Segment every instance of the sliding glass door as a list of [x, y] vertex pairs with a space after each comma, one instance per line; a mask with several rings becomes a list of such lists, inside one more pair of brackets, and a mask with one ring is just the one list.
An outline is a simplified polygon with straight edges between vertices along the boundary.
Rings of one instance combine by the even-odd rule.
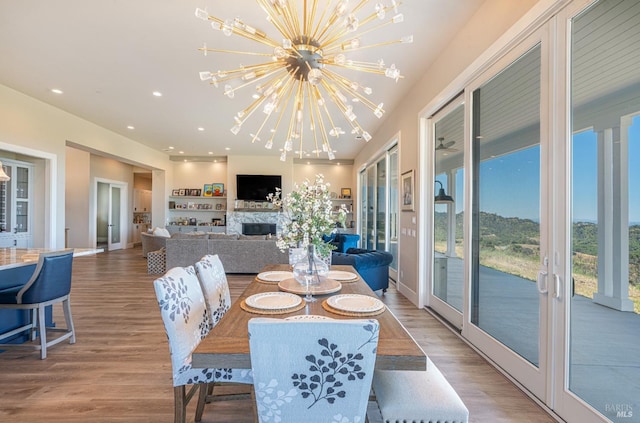
[[432, 128], [435, 144], [433, 149], [434, 165], [434, 184], [433, 235], [433, 284], [429, 295], [428, 304], [457, 328], [462, 329], [463, 294], [464, 290], [464, 233], [463, 229], [464, 215], [464, 170], [463, 166], [464, 126], [464, 98], [461, 96], [434, 115]]
[[570, 97], [567, 104], [570, 113], [567, 131], [570, 171], [569, 218], [565, 220], [568, 248], [555, 277], [558, 284], [557, 300], [559, 315], [556, 356], [559, 363], [556, 379], [555, 407], [561, 415], [570, 415], [577, 421], [610, 421], [622, 423], [640, 423], [640, 83], [640, 2], [634, 0], [602, 1], [595, 2], [577, 1], [561, 15], [563, 25], [567, 26], [569, 37], [566, 41], [570, 59], [568, 66]]
[[541, 136], [541, 106], [542, 44], [539, 37], [531, 37], [532, 46], [525, 44], [520, 48], [524, 51], [496, 73], [490, 73], [471, 92], [472, 121], [471, 134], [472, 173], [471, 178], [471, 251], [470, 322], [472, 326], [468, 333], [476, 343], [497, 357], [507, 371], [523, 380], [526, 387], [541, 399], [546, 397], [546, 384], [547, 296], [544, 287], [548, 252], [548, 241], [545, 231], [548, 226], [545, 199], [548, 195], [543, 176], [548, 170], [543, 161], [547, 146], [543, 146]]
[[360, 176], [360, 224], [361, 244], [363, 248], [389, 251], [394, 257], [390, 267], [390, 278], [397, 280], [398, 230], [398, 191], [398, 148], [395, 144], [373, 163], [361, 171]]

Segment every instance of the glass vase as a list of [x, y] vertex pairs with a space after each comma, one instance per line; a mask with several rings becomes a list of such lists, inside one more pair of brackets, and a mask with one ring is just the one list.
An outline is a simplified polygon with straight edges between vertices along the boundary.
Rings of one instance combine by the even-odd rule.
[[329, 266], [321, 259], [316, 254], [314, 244], [309, 244], [307, 248], [306, 256], [301, 260], [293, 265], [293, 271], [294, 277], [297, 282], [306, 287], [306, 292], [305, 301], [312, 302], [316, 300], [311, 293], [311, 286], [320, 284], [324, 277], [328, 274]]

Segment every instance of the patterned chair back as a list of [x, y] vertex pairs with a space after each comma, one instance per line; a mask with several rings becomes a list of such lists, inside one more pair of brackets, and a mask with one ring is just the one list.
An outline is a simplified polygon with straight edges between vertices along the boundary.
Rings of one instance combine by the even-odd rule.
[[219, 255], [206, 255], [199, 261], [195, 263], [195, 267], [202, 289], [209, 314], [211, 327], [214, 327], [228, 310], [230, 306], [231, 302], [230, 292], [223, 265], [218, 256]]
[[250, 350], [258, 415], [261, 423], [271, 422], [292, 423], [306, 422], [331, 423], [364, 423], [375, 362], [379, 328], [378, 320], [289, 320], [265, 318], [254, 318], [249, 321], [249, 332]]
[[203, 294], [193, 265], [185, 268], [178, 267], [170, 269], [164, 276], [154, 281], [154, 286], [170, 348], [174, 386], [179, 386], [194, 382], [191, 373], [191, 355], [193, 350], [210, 331], [210, 321]]

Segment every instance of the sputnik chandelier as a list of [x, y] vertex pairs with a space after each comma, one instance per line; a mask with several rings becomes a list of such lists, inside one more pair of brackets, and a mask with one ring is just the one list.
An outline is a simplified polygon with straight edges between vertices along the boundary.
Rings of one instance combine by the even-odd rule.
[[[280, 159], [285, 162], [288, 152], [295, 151], [301, 158], [305, 152], [304, 146], [311, 142], [313, 147], [310, 151], [318, 157], [325, 152], [331, 161], [335, 158], [329, 138], [337, 138], [345, 132], [330, 112], [330, 108], [338, 110], [356, 137], [369, 141], [372, 137], [358, 122], [353, 106], [359, 104], [369, 109], [379, 119], [384, 113], [383, 104], [369, 100], [372, 90], [341, 74], [341, 70], [365, 72], [382, 75], [397, 81], [402, 77], [394, 63], [388, 67], [382, 59], [373, 62], [357, 61], [349, 58], [352, 52], [392, 44], [413, 42], [413, 36], [366, 45], [360, 41], [363, 35], [403, 21], [403, 15], [398, 12], [399, 3], [394, 0], [388, 5], [378, 2], [373, 4], [368, 0], [360, 0], [349, 10], [349, 0], [255, 0], [267, 15], [267, 19], [284, 39], [275, 40], [262, 31], [246, 24], [239, 18], [224, 20], [210, 15], [206, 10], [196, 9], [195, 16], [210, 23], [213, 28], [228, 36], [236, 35], [251, 40], [264, 47], [264, 51], [240, 51], [211, 48], [206, 45], [199, 49], [205, 56], [209, 53], [233, 53], [268, 58], [263, 63], [240, 65], [237, 69], [200, 72], [200, 78], [217, 87], [222, 86], [227, 97], [232, 99], [239, 89], [254, 86], [253, 103], [236, 114], [231, 133], [238, 134], [247, 120], [259, 109], [266, 115], [258, 129], [250, 135], [252, 143], [261, 142], [261, 133], [268, 133], [264, 146], [271, 150], [275, 140], [283, 142]], [[365, 15], [361, 20], [357, 16], [357, 12]]]

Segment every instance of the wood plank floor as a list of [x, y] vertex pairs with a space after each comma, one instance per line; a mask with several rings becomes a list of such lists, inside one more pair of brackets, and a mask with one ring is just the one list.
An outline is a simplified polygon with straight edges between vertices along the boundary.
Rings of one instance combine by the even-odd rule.
[[[83, 422], [173, 422], [173, 398], [169, 352], [152, 285], [155, 276], [146, 274], [146, 262], [139, 248], [75, 258], [71, 301], [78, 342], [74, 346], [64, 342], [48, 350], [48, 358], [40, 361], [38, 352], [14, 350], [0, 353], [0, 421]], [[552, 418], [439, 322], [423, 310], [419, 310], [391, 288], [382, 298], [399, 318], [457, 391], [470, 411], [470, 422], [484, 423], [515, 422], [554, 422]], [[252, 404], [247, 400], [210, 403], [205, 409], [202, 422], [252, 422]], [[252, 279], [252, 275], [229, 275], [232, 297], [236, 298]], [[56, 321], [65, 322], [57, 306], [53, 313]], [[191, 405], [188, 416], [193, 421], [194, 409]], [[372, 423], [381, 421], [373, 417]]]

